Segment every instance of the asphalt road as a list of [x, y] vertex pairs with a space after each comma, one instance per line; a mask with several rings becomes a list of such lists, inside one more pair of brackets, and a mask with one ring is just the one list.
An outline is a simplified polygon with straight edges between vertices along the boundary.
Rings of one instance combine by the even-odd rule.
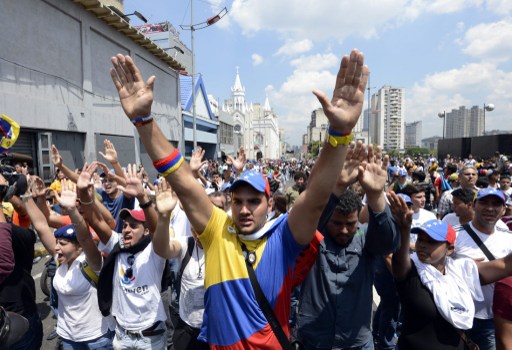
[[45, 264], [49, 259], [49, 257], [44, 257], [34, 265], [33, 264], [32, 275], [35, 281], [36, 289], [36, 301], [43, 323], [43, 330], [44, 334], [43, 337], [42, 350], [52, 350], [56, 348], [57, 342], [57, 338], [47, 342], [46, 338], [55, 328], [56, 320], [53, 316], [53, 312], [49, 305], [49, 299], [42, 291], [40, 287], [40, 282], [43, 270], [45, 268]]

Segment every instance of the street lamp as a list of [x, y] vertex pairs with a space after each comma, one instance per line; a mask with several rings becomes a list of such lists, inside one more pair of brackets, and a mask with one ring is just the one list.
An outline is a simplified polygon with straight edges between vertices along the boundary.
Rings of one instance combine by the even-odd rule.
[[207, 19], [206, 21], [195, 24], [192, 24], [194, 20], [193, 17], [193, 5], [194, 1], [191, 0], [191, 25], [179, 25], [182, 29], [191, 31], [191, 40], [192, 62], [192, 71], [191, 75], [192, 85], [192, 91], [193, 123], [193, 146], [195, 150], [197, 146], [196, 123], [196, 110], [195, 87], [195, 61], [194, 38], [194, 34], [195, 30], [203, 29], [212, 25], [219, 21], [223, 17], [228, 13], [226, 6], [216, 15]]
[[445, 137], [445, 125], [446, 117], [446, 113], [444, 110], [443, 113], [438, 113], [438, 117], [441, 118], [443, 118], [443, 141]]
[[485, 129], [486, 131], [485, 122], [485, 113], [486, 111], [490, 112], [494, 110], [495, 107], [494, 104], [490, 104], [486, 105], [484, 102], [483, 109], [483, 136], [485, 136]]
[[178, 52], [180, 52], [182, 54], [186, 53], [184, 51], [184, 50], [177, 46], [173, 46], [173, 47], [165, 49], [165, 51], [169, 50], [173, 50], [174, 49], [176, 51], [174, 57], [175, 59], [176, 57]]
[[129, 22], [130, 21], [128, 17], [133, 15], [137, 17], [142, 21], [147, 24], [147, 20], [140, 12], [136, 11], [130, 14], [125, 14], [118, 9], [114, 6], [111, 5], [107, 7], [119, 16], [119, 17], [123, 18], [126, 22]]

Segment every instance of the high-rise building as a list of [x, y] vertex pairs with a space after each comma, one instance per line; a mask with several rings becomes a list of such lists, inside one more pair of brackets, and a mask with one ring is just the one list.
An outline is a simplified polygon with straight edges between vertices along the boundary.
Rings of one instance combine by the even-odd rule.
[[484, 133], [484, 121], [483, 110], [477, 106], [474, 106], [468, 109], [464, 106], [460, 106], [459, 109], [454, 109], [450, 112], [446, 113], [446, 138], [458, 138], [465, 137], [482, 136]]
[[422, 122], [420, 121], [414, 121], [416, 122], [409, 123], [405, 123], [405, 147], [420, 147], [421, 145], [422, 129]]
[[376, 94], [372, 95], [370, 110], [369, 131], [372, 144], [379, 144], [386, 150], [397, 150], [404, 149], [405, 139], [404, 140], [405, 128], [404, 122], [405, 110], [405, 89], [388, 86], [383, 86]]

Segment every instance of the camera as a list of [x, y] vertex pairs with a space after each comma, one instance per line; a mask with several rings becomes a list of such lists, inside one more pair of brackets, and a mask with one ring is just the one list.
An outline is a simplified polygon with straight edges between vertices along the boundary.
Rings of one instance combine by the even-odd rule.
[[9, 185], [0, 185], [0, 198], [2, 198], [2, 201], [9, 201], [12, 196], [15, 195], [19, 196], [25, 193], [28, 187], [27, 180], [26, 176], [22, 174], [17, 173], [14, 166], [8, 164], [8, 161], [13, 158], [10, 154], [4, 154], [6, 153], [0, 155], [0, 174], [7, 180]]

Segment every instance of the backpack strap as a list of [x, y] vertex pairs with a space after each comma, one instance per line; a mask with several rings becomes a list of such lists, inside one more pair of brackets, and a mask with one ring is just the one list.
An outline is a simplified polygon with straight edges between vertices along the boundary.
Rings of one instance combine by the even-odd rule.
[[463, 225], [461, 225], [479, 247], [485, 255], [489, 261], [495, 260], [494, 256], [488, 249], [482, 241], [474, 231], [469, 224], [469, 223]]
[[83, 275], [91, 285], [95, 288], [97, 288], [97, 284], [99, 279], [99, 277], [92, 269], [86, 261], [82, 262], [81, 261], [79, 265], [81, 271]]
[[179, 273], [179, 277], [181, 280], [181, 277], [185, 268], [190, 260], [192, 253], [193, 250], [195, 245], [195, 241], [194, 237], [190, 236], [187, 241], [187, 250], [184, 258], [181, 264], [180, 270]]

